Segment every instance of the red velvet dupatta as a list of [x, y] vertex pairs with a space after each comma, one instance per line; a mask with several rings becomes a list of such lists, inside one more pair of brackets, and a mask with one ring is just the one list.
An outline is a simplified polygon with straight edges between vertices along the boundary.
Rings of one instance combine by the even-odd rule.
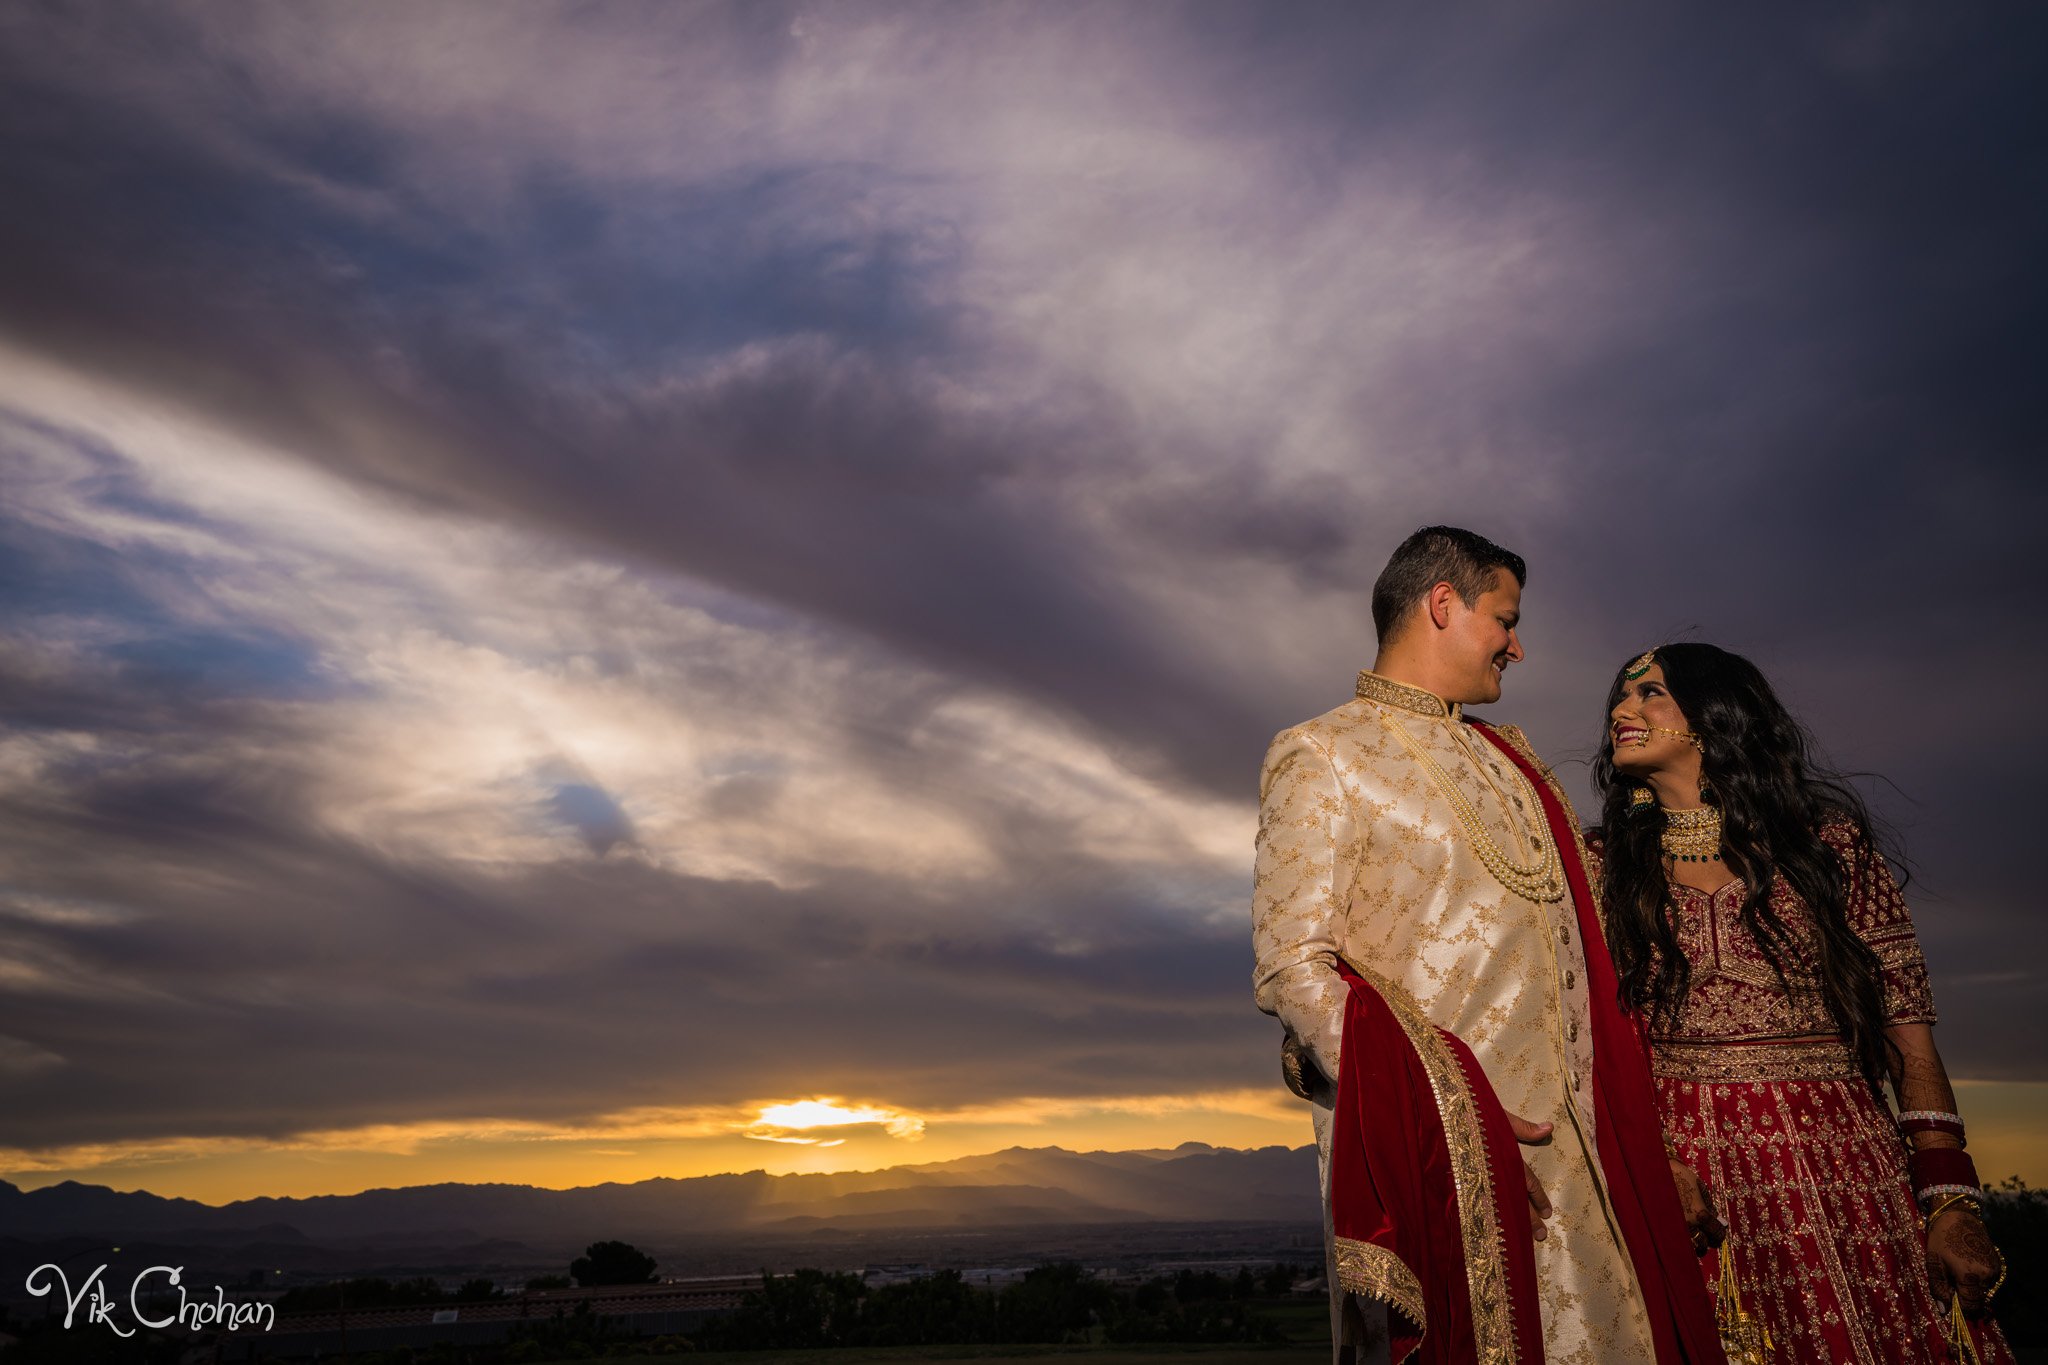
[[1432, 1025], [1400, 988], [1341, 963], [1339, 969], [1351, 987], [1343, 1024], [1329, 1178], [1338, 1283], [1343, 1289], [1390, 1305], [1391, 1361], [1441, 1365], [1529, 1363], [1543, 1360], [1541, 1323], [1522, 1163], [1505, 1112], [1468, 1048], [1452, 1034]]
[[1664, 1149], [1646, 1039], [1638, 1017], [1620, 1007], [1616, 973], [1606, 949], [1598, 906], [1585, 871], [1580, 835], [1551, 776], [1530, 754], [1482, 722], [1470, 724], [1523, 771], [1538, 795], [1562, 858], [1584, 950], [1593, 1041], [1595, 1124], [1600, 1172], [1608, 1200], [1628, 1248], [1649, 1311], [1658, 1365], [1700, 1365], [1725, 1361], [1712, 1306], [1686, 1228]]

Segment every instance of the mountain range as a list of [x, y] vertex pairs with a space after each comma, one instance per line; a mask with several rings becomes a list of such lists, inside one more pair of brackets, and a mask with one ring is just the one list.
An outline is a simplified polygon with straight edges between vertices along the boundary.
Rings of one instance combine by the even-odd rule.
[[67, 1181], [28, 1192], [0, 1180], [0, 1230], [9, 1239], [40, 1240], [63, 1237], [146, 1238], [192, 1244], [243, 1242], [325, 1244], [478, 1241], [487, 1239], [666, 1236], [681, 1234], [1139, 1223], [1320, 1221], [1314, 1148], [1240, 1150], [1189, 1143], [1167, 1151], [1075, 1152], [1056, 1147], [1019, 1148], [943, 1162], [849, 1173], [772, 1175], [762, 1171], [553, 1189], [511, 1184], [443, 1184], [304, 1198], [255, 1198], [219, 1205]]

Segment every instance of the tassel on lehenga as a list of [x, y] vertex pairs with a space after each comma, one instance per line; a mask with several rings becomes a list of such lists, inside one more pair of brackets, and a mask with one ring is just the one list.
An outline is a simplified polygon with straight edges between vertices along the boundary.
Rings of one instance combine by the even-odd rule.
[[1768, 1329], [1761, 1319], [1753, 1317], [1742, 1303], [1735, 1273], [1731, 1240], [1724, 1239], [1719, 1249], [1720, 1272], [1717, 1299], [1717, 1325], [1729, 1365], [1770, 1365], [1773, 1345]]
[[1964, 1313], [1959, 1293], [1952, 1296], [1947, 1325], [1947, 1333], [1952, 1356], [1958, 1365], [1982, 1365], [1982, 1361]]

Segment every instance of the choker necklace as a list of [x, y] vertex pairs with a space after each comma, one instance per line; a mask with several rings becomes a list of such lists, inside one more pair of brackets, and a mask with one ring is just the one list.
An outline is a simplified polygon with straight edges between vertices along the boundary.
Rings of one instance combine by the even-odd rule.
[[1659, 838], [1664, 852], [1675, 860], [1683, 862], [1721, 862], [1722, 815], [1718, 807], [1704, 804], [1698, 807], [1679, 810], [1664, 808], [1662, 812], [1667, 822]]

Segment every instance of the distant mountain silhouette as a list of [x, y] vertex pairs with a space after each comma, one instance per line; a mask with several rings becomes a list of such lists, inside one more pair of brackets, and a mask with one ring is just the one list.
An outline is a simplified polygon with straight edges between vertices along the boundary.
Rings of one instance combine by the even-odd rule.
[[1190, 1143], [1169, 1151], [1073, 1152], [1058, 1148], [1018, 1148], [945, 1162], [839, 1174], [771, 1175], [761, 1172], [595, 1185], [563, 1191], [508, 1184], [443, 1184], [308, 1198], [258, 1198], [217, 1206], [67, 1181], [30, 1192], [0, 1180], [0, 1224], [9, 1238], [39, 1240], [71, 1236], [207, 1243], [462, 1243], [536, 1236], [621, 1236], [691, 1232], [998, 1226], [1139, 1222], [1313, 1221], [1319, 1219], [1314, 1149], [1272, 1147], [1246, 1151]]

